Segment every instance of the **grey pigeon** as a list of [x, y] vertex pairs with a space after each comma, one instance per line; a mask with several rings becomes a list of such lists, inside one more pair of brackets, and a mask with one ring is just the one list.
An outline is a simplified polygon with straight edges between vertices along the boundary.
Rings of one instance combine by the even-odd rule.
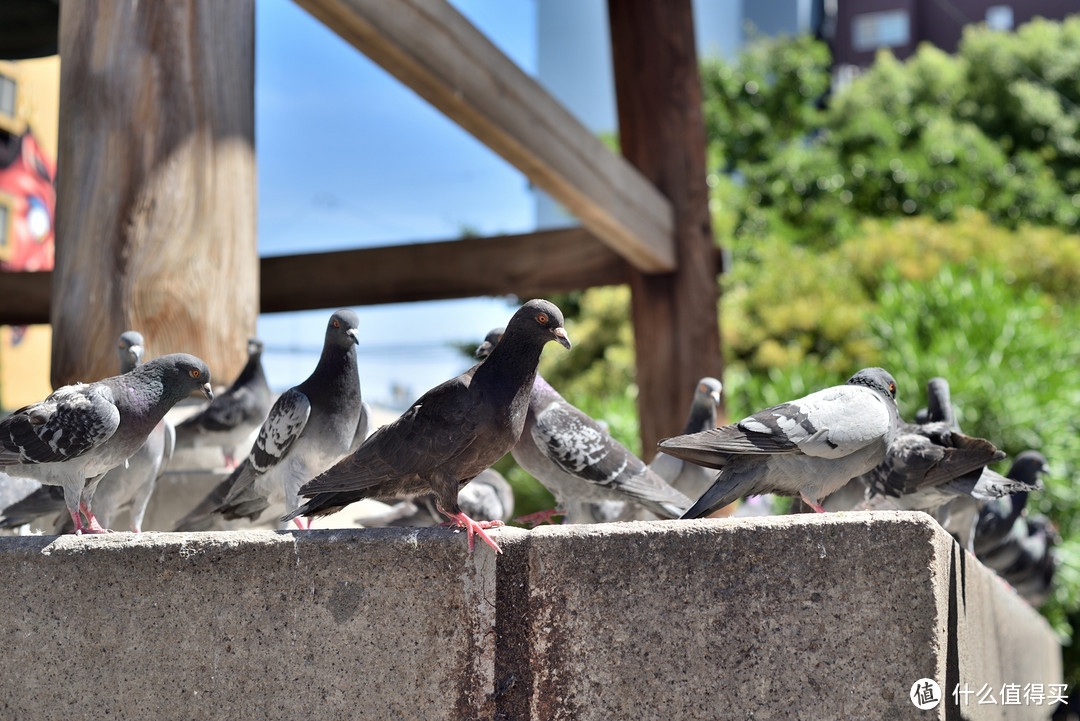
[[986, 465], [1003, 459], [1006, 455], [987, 440], [964, 435], [943, 423], [902, 424], [891, 442], [882, 462], [860, 477], [874, 493], [891, 499], [892, 507], [904, 510], [933, 511], [961, 495], [994, 493], [992, 483], [1003, 477], [982, 473]]
[[527, 413], [530, 393], [542, 349], [551, 340], [569, 349], [571, 344], [563, 327], [563, 315], [556, 305], [544, 300], [530, 300], [512, 316], [501, 343], [482, 363], [428, 391], [397, 419], [373, 433], [355, 453], [300, 489], [302, 494], [311, 499], [286, 517], [315, 516], [336, 512], [351, 503], [366, 498], [388, 501], [435, 492], [439, 511], [467, 531], [470, 550], [476, 533], [498, 552], [502, 551], [484, 530], [502, 522], [476, 522], [460, 509], [457, 496], [460, 488], [507, 453], [521, 435]]
[[[973, 549], [979, 559], [1008, 539], [1013, 526], [1024, 510], [1029, 495], [1027, 489], [1015, 494], [1003, 496], [987, 502], [980, 511], [975, 532]], [[1049, 467], [1044, 456], [1037, 451], [1029, 450], [1018, 454], [1006, 476], [1011, 479], [1018, 480], [1026, 486], [1033, 489], [1040, 485], [1040, 476], [1049, 473]]]
[[[524, 520], [531, 520], [550, 513], [566, 515], [566, 522], [578, 522], [581, 518], [594, 519], [591, 504], [604, 501], [631, 501], [665, 518], [676, 518], [691, 504], [691, 500], [671, 487], [590, 417], [568, 402], [537, 372], [534, 380], [523, 432], [511, 452], [518, 464], [539, 481], [555, 496], [558, 506], [556, 512], [542, 512]], [[499, 346], [503, 329], [494, 329], [476, 351], [476, 356], [486, 356]]]
[[1052, 589], [1053, 580], [1058, 564], [1055, 548], [1061, 543], [1061, 537], [1048, 518], [1042, 515], [1036, 515], [1028, 518], [1026, 536], [1016, 538], [1015, 543], [1018, 551], [1014, 560], [1000, 575], [1023, 597], [1035, 608], [1039, 608], [1047, 599]]
[[[0, 421], [0, 466], [6, 466], [8, 474], [30, 477], [44, 484], [63, 486], [65, 503], [77, 533], [105, 531], [91, 511], [93, 495], [102, 476], [111, 469], [123, 463], [138, 450], [172, 405], [198, 390], [211, 399], [210, 372], [204, 361], [188, 354], [179, 353], [159, 357], [125, 374], [88, 384], [76, 384], [59, 388], [43, 401], [20, 409]], [[87, 519], [85, 526], [80, 515], [80, 509]]]
[[[649, 468], [676, 489], [693, 499], [699, 498], [712, 484], [716, 475], [715, 471], [659, 451], [650, 463]], [[701, 379], [695, 389], [688, 420], [681, 433], [685, 435], [701, 432], [717, 426], [717, 412], [723, 386], [720, 381], [709, 376]]]
[[825, 512], [818, 501], [880, 463], [900, 423], [895, 400], [896, 384], [892, 376], [881, 368], [866, 368], [853, 375], [845, 385], [831, 387], [758, 412], [732, 425], [662, 440], [659, 449], [678, 458], [720, 470], [714, 483], [682, 518], [702, 518], [740, 498], [757, 494], [798, 495], [817, 512]]
[[237, 464], [235, 456], [236, 447], [258, 429], [265, 419], [271, 406], [272, 396], [261, 361], [264, 344], [256, 338], [250, 338], [247, 345], [248, 358], [246, 364], [232, 384], [203, 409], [176, 426], [177, 448], [217, 446], [222, 449], [227, 467], [234, 468]]
[[[108, 471], [100, 481], [94, 496], [95, 516], [102, 527], [109, 528], [117, 514], [124, 508], [129, 509], [131, 531], [139, 532], [148, 502], [158, 480], [171, 458], [175, 443], [175, 430], [169, 421], [163, 418], [148, 436], [146, 442], [125, 462]], [[71, 519], [62, 513], [66, 507], [62, 489], [56, 486], [42, 486], [37, 492], [4, 510], [4, 518], [0, 520], [0, 527], [29, 518], [60, 513], [61, 517], [52, 527], [57, 533], [73, 530]], [[118, 346], [119, 370], [122, 375], [141, 365], [145, 346], [142, 335], [135, 331], [126, 331], [120, 335]]]
[[[352, 310], [342, 309], [333, 313], [327, 325], [322, 353], [315, 369], [305, 381], [281, 394], [271, 409], [247, 458], [192, 511], [176, 524], [179, 531], [204, 529], [212, 513], [220, 514], [226, 519], [248, 518], [255, 521], [270, 504], [284, 503], [288, 512], [299, 506], [298, 491], [302, 485], [332, 466], [347, 454], [358, 434], [363, 410], [357, 365], [358, 317]], [[298, 520], [297, 527], [306, 528]]]

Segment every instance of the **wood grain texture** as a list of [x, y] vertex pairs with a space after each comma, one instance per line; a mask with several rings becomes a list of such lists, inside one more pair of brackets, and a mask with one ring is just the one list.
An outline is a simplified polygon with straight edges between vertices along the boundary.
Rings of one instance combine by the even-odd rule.
[[705, 160], [705, 139], [690, 0], [620, 0], [608, 3], [621, 149], [625, 157], [670, 200], [674, 213], [674, 236], [678, 267], [673, 273], [648, 275], [631, 272], [632, 301], [639, 393], [638, 400], [644, 456], [651, 458], [660, 439], [680, 432], [697, 382], [703, 376], [721, 377], [722, 370], [715, 270], [715, 249], [708, 208]]
[[675, 265], [670, 204], [629, 162], [614, 154], [532, 78], [527, 75], [445, 0], [297, 0], [298, 4], [504, 158], [569, 209], [593, 233], [638, 268], [647, 272], [670, 271]]
[[59, 39], [61, 56], [60, 127], [56, 253], [50, 318], [54, 329], [52, 380], [55, 385], [116, 374], [115, 340], [124, 329], [137, 329], [146, 336], [149, 356], [182, 350], [208, 361], [215, 383], [228, 383], [245, 363], [246, 338], [254, 332], [258, 309], [258, 259], [255, 234], [254, 89], [254, 0], [159, 0], [139, 3], [128, 0], [88, 0], [62, 4]]

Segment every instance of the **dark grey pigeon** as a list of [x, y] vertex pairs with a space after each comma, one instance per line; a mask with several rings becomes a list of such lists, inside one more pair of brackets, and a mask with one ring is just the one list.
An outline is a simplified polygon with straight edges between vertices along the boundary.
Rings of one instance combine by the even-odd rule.
[[[193, 392], [200, 391], [211, 399], [210, 372], [203, 360], [181, 353], [159, 357], [125, 374], [88, 384], [77, 384], [59, 388], [43, 401], [20, 409], [0, 421], [0, 463], [9, 474], [29, 477], [48, 485], [63, 487], [65, 503], [77, 533], [105, 531], [91, 511], [92, 498], [103, 475], [112, 468], [122, 464], [139, 449], [170, 408]], [[80, 511], [87, 517], [84, 526]]]
[[919, 410], [916, 414], [916, 423], [922, 423], [943, 422], [953, 430], [960, 431], [956, 410], [951, 401], [950, 387], [946, 379], [939, 377], [934, 377], [927, 383], [927, 408]]
[[[171, 423], [164, 417], [148, 436], [146, 442], [126, 461], [107, 472], [100, 481], [94, 495], [95, 516], [102, 527], [109, 528], [121, 509], [129, 509], [131, 531], [139, 532], [148, 502], [158, 479], [171, 459], [176, 434]], [[66, 508], [62, 488], [55, 486], [42, 486], [38, 491], [4, 510], [0, 527], [58, 513], [60, 518], [45, 525], [58, 533], [74, 530], [71, 518], [63, 512]], [[119, 338], [118, 348], [119, 370], [123, 375], [141, 365], [145, 346], [142, 335], [135, 331], [125, 331]]]
[[[973, 546], [974, 551], [980, 559], [1009, 538], [1014, 524], [1023, 512], [1029, 493], [1026, 489], [1015, 494], [1003, 496], [987, 502], [980, 511], [976, 527]], [[1018, 454], [1007, 474], [1008, 478], [1019, 481], [1028, 488], [1035, 489], [1041, 484], [1040, 477], [1050, 472], [1045, 456], [1037, 451], [1029, 450]]]
[[264, 345], [259, 339], [250, 338], [247, 345], [248, 360], [238, 376], [231, 385], [202, 410], [177, 425], [176, 430], [177, 446], [181, 448], [216, 446], [222, 449], [228, 468], [235, 468], [237, 464], [235, 456], [236, 448], [261, 426], [271, 408], [272, 396], [261, 361]]
[[[595, 518], [591, 504], [606, 501], [632, 502], [664, 518], [676, 518], [691, 504], [691, 500], [671, 487], [642, 461], [611, 436], [599, 423], [565, 400], [538, 372], [534, 380], [523, 431], [511, 452], [518, 464], [539, 481], [555, 496], [557, 508], [517, 520], [527, 522], [550, 520], [550, 515], [564, 515], [567, 522]], [[500, 328], [489, 333], [476, 352], [477, 357], [488, 356], [499, 344], [504, 334]]]
[[[248, 518], [255, 521], [270, 504], [283, 503], [288, 511], [298, 508], [300, 487], [345, 457], [357, 436], [363, 410], [357, 365], [358, 317], [352, 310], [342, 309], [332, 315], [327, 325], [322, 353], [315, 369], [306, 380], [282, 394], [273, 405], [247, 458], [192, 511], [178, 522], [176, 531], [203, 530], [213, 512], [227, 519]], [[307, 527], [297, 520], [298, 528]]]
[[484, 530], [502, 522], [476, 522], [460, 509], [457, 496], [460, 488], [507, 453], [521, 435], [527, 413], [529, 397], [541, 351], [550, 340], [571, 348], [564, 328], [562, 312], [553, 304], [544, 300], [532, 300], [523, 305], [510, 320], [502, 341], [487, 359], [462, 374], [429, 390], [396, 420], [374, 432], [355, 453], [300, 489], [302, 494], [311, 499], [286, 517], [315, 516], [336, 512], [351, 503], [366, 498], [389, 501], [435, 492], [438, 510], [467, 532], [471, 551], [475, 532], [497, 551], [501, 551]]
[[720, 470], [714, 483], [682, 518], [700, 518], [710, 514], [740, 498], [757, 494], [797, 495], [818, 512], [825, 512], [818, 501], [881, 462], [900, 422], [895, 402], [896, 384], [892, 376], [881, 368], [866, 368], [853, 375], [845, 385], [831, 387], [758, 412], [734, 424], [660, 441], [659, 450], [696, 464]]
[[[715, 471], [659, 451], [649, 465], [650, 469], [676, 489], [693, 499], [699, 498], [712, 484], [716, 476]], [[705, 377], [700, 380], [695, 390], [687, 423], [682, 431], [683, 436], [711, 429], [717, 427], [717, 412], [723, 387], [720, 381], [711, 377]]]

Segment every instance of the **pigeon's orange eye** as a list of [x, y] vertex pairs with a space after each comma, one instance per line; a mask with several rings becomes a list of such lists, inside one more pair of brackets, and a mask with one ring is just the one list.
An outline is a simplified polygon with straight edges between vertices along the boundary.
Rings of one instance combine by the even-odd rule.
[[190, 374], [192, 378], [197, 378], [200, 376], [200, 372], [198, 369], [194, 369], [190, 371]]
[[338, 328], [341, 326], [340, 325], [339, 321], [335, 319], [334, 321], [333, 319], [333, 326], [334, 328]]
[[895, 393], [895, 384], [891, 383], [890, 383], [889, 387], [890, 393]]
[[543, 324], [547, 323], [548, 319], [548, 315], [542, 313], [536, 316], [536, 318], [539, 323]]

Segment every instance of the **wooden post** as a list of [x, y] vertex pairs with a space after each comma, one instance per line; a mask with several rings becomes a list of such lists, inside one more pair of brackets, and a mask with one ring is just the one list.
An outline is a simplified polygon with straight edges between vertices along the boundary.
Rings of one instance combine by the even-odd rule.
[[673, 273], [651, 274], [630, 271], [643, 454], [652, 458], [658, 440], [681, 431], [697, 379], [707, 375], [722, 376], [714, 254], [706, 181], [704, 125], [690, 0], [618, 0], [608, 3], [621, 149], [624, 156], [671, 201], [673, 207], [677, 269]]
[[50, 316], [53, 329], [52, 381], [55, 386], [79, 380], [86, 381], [116, 374], [115, 340], [124, 329], [136, 329], [146, 336], [149, 356], [181, 351], [196, 354], [209, 363], [215, 384], [229, 383], [245, 362], [246, 338], [253, 334], [258, 311], [258, 259], [255, 234], [254, 85], [254, 0], [82, 0], [62, 3], [59, 36], [61, 65], [56, 256]]

